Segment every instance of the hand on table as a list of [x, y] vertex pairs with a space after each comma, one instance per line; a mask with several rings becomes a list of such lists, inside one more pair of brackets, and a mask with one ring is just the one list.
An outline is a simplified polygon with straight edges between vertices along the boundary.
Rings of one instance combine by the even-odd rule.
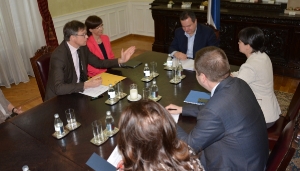
[[187, 59], [187, 55], [181, 52], [176, 52], [174, 55], [177, 59], [182, 60], [186, 60]]
[[84, 83], [84, 89], [96, 87], [100, 86], [102, 83], [102, 78], [98, 76], [94, 76], [96, 77], [93, 77], [87, 81], [85, 82]]
[[182, 107], [172, 104], [169, 105], [164, 108], [168, 110], [170, 114], [178, 114], [182, 113]]

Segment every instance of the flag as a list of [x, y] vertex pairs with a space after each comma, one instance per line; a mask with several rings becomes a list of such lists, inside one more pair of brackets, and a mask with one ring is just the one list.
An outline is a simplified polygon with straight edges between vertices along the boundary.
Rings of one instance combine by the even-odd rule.
[[207, 23], [213, 26], [218, 30], [220, 29], [220, 0], [208, 0], [208, 4], [207, 17]]

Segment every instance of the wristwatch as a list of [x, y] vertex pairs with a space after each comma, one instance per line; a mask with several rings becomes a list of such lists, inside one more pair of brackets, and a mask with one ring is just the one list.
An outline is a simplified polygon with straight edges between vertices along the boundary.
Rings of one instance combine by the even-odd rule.
[[18, 115], [18, 114], [14, 112], [15, 108], [12, 109], [12, 114], [8, 116], [5, 120], [6, 122], [9, 118], [10, 119]]

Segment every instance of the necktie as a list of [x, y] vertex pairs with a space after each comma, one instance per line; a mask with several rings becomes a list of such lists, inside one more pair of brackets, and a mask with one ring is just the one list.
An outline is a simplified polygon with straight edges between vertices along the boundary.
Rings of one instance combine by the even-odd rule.
[[79, 64], [80, 76], [80, 82], [82, 82], [86, 81], [83, 70], [83, 67], [80, 55], [80, 51], [78, 48], [77, 52], [79, 60]]

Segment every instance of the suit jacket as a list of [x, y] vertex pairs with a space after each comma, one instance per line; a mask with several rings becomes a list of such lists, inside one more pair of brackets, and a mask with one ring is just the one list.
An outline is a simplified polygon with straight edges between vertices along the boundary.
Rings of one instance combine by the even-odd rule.
[[[212, 29], [207, 26], [198, 23], [197, 26], [196, 34], [195, 36], [193, 50], [193, 58], [195, 58], [195, 56], [196, 52], [204, 47], [211, 46], [217, 46], [219, 45], [219, 41], [216, 36], [213, 29]], [[187, 50], [188, 43], [188, 39], [184, 33], [185, 33], [183, 29], [180, 27], [175, 30], [175, 35], [173, 40], [169, 48], [169, 53], [171, 53], [174, 51], [178, 51], [183, 53], [186, 54]]]
[[200, 159], [206, 170], [216, 170], [257, 171], [263, 171], [265, 167], [268, 157], [268, 140], [266, 124], [264, 120], [264, 116], [258, 103], [249, 85], [244, 81], [238, 78], [229, 77], [219, 83], [216, 88], [214, 94], [204, 107], [195, 105], [184, 106], [182, 114], [188, 116], [192, 116], [197, 117], [197, 124], [189, 134], [185, 133], [178, 125], [177, 130], [178, 137], [184, 141], [197, 152], [201, 151], [203, 152]]
[[[94, 38], [93, 36], [90, 36], [87, 41], [87, 46], [92, 53], [98, 57], [103, 60], [105, 59], [103, 55], [101, 50], [100, 49], [98, 44]], [[100, 37], [105, 48], [105, 49], [108, 59], [114, 59], [114, 55], [112, 51], [110, 41], [108, 36], [106, 35], [101, 35]], [[107, 69], [102, 69], [96, 68], [90, 65], [88, 65], [88, 76], [92, 77], [96, 75], [107, 71]]]
[[233, 72], [232, 75], [242, 79], [248, 83], [255, 95], [261, 107], [264, 114], [266, 123], [274, 122], [278, 119], [281, 112], [279, 104], [276, 97], [274, 93], [273, 72], [271, 60], [266, 53], [256, 52], [258, 53], [252, 53], [244, 64], [240, 68], [238, 72]]
[[[77, 76], [74, 65], [71, 53], [66, 41], [62, 41], [62, 42], [54, 51], [51, 56], [50, 63], [48, 80], [46, 89], [45, 100], [47, 100], [57, 95], [61, 95], [73, 93], [78, 92], [83, 92], [84, 82], [77, 83]], [[87, 65], [89, 64], [97, 68], [104, 68], [119, 67], [117, 59], [109, 60], [102, 60], [90, 52], [87, 46], [82, 46], [79, 51], [83, 68], [84, 76], [84, 80], [87, 80]]]

